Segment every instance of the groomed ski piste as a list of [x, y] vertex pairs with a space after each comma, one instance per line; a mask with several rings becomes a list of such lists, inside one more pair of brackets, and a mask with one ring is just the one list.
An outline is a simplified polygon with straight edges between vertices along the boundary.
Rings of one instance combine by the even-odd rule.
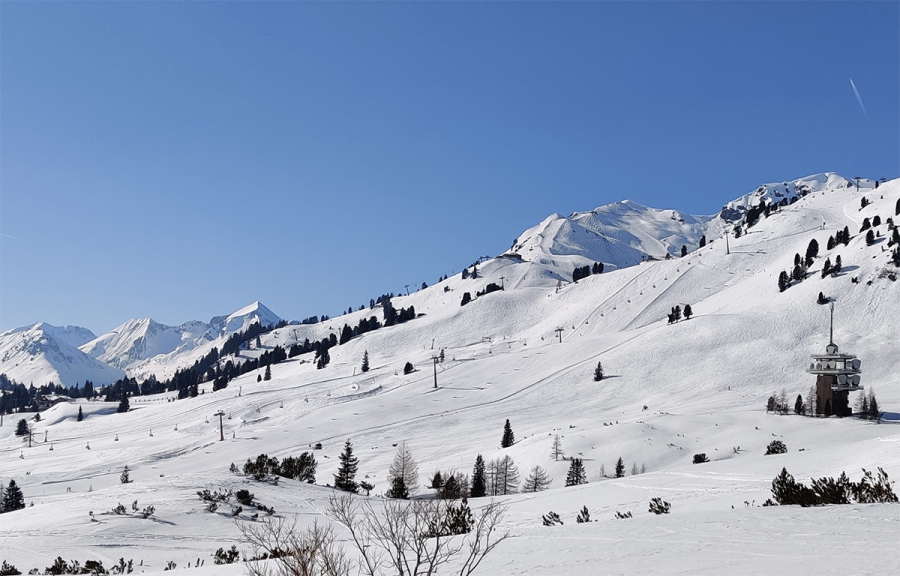
[[[136, 572], [162, 571], [169, 562], [209, 575], [241, 574], [244, 565], [212, 566], [212, 553], [233, 544], [246, 551], [237, 523], [252, 522], [249, 509], [234, 520], [228, 512], [207, 513], [196, 491], [247, 488], [280, 516], [297, 517], [301, 526], [323, 520], [343, 443], [350, 438], [359, 461], [358, 479], [371, 481], [375, 500], [388, 488], [387, 473], [399, 443], [405, 441], [418, 464], [421, 496], [434, 470], [471, 472], [476, 457], [512, 456], [523, 480], [535, 464], [547, 469], [553, 481], [550, 490], [493, 497], [509, 506], [502, 525], [512, 535], [484, 560], [478, 574], [883, 574], [895, 572], [900, 531], [900, 504], [761, 507], [783, 466], [800, 481], [846, 473], [853, 481], [881, 466], [894, 480], [900, 478], [900, 283], [891, 280], [886, 223], [873, 246], [858, 232], [864, 217], [894, 217], [900, 180], [880, 185], [817, 191], [761, 220], [739, 238], [719, 238], [681, 258], [646, 262], [561, 285], [547, 270], [560, 265], [515, 257], [496, 258], [479, 265], [479, 278], [462, 280], [461, 275], [392, 301], [395, 308], [414, 306], [419, 318], [370, 332], [330, 350], [331, 363], [320, 371], [306, 354], [272, 366], [272, 380], [257, 382], [260, 371], [242, 376], [215, 393], [208, 382], [199, 397], [169, 402], [173, 394], [132, 398], [130, 413], [116, 414], [116, 404], [83, 401], [56, 405], [35, 422], [32, 448], [13, 435], [18, 415], [6, 415], [0, 431], [0, 482], [14, 479], [24, 492], [27, 508], [0, 516], [0, 558], [24, 571], [47, 568], [59, 556], [66, 560], [134, 561]], [[785, 389], [791, 402], [816, 382], [806, 370], [810, 356], [828, 345], [829, 308], [815, 303], [820, 291], [835, 302], [834, 342], [862, 360], [864, 390], [874, 389], [885, 415], [880, 424], [855, 418], [814, 418], [766, 413], [766, 400]], [[263, 453], [281, 458], [312, 450], [318, 462], [316, 486], [283, 479], [275, 487], [228, 471]], [[243, 357], [300, 341], [319, 339], [382, 311], [378, 306], [312, 325], [292, 325], [261, 336], [262, 350], [241, 351]], [[813, 238], [820, 244], [819, 254], [806, 279], [779, 293], [776, 280]], [[567, 456], [583, 458], [589, 483], [565, 488], [568, 461], [551, 458], [551, 444], [558, 433]], [[156, 509], [151, 518], [111, 514], [112, 507], [133, 502]], [[459, 306], [464, 292], [474, 293], [502, 277], [505, 288]], [[665, 316], [673, 306], [690, 304], [695, 316], [671, 325]], [[848, 245], [827, 250], [827, 238], [847, 225], [853, 236]], [[823, 262], [841, 255], [844, 269], [837, 277], [820, 278]], [[504, 420], [509, 419], [517, 440], [511, 448], [500, 449]], [[647, 508], [654, 496], [671, 503], [671, 514], [653, 515]], [[541, 515], [556, 511], [566, 524], [543, 527]], [[787, 444], [787, 454], [763, 455], [775, 438]], [[610, 477], [619, 456], [629, 472], [623, 479]], [[583, 505], [589, 509], [592, 523], [574, 522]], [[367, 350], [372, 369], [363, 375], [358, 367]], [[595, 383], [592, 371], [600, 361], [607, 376]], [[437, 364], [437, 389], [432, 358], [444, 349], [444, 362]], [[120, 473], [127, 464], [133, 483], [120, 484]], [[711, 462], [692, 465], [696, 453], [705, 453]], [[219, 441], [219, 411], [224, 412], [224, 441]], [[491, 498], [469, 500], [476, 510]], [[632, 512], [631, 519], [615, 519], [615, 512]], [[417, 369], [404, 376], [406, 361]], [[632, 465], [647, 471], [631, 476]], [[75, 420], [80, 405], [86, 419]], [[863, 195], [872, 203], [860, 210]]]

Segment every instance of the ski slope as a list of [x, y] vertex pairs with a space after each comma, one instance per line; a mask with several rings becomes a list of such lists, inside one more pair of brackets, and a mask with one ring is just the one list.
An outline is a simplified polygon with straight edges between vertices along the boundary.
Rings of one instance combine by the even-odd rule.
[[[817, 508], [763, 507], [773, 477], [785, 466], [799, 480], [846, 473], [853, 479], [881, 465], [895, 480], [900, 475], [900, 345], [896, 326], [900, 284], [890, 280], [885, 223], [876, 228], [882, 235], [871, 247], [857, 231], [864, 217], [891, 217], [900, 194], [900, 180], [873, 187], [819, 189], [764, 219], [739, 238], [719, 238], [679, 259], [651, 261], [558, 286], [541, 260], [502, 256], [479, 265], [479, 279], [454, 278], [392, 301], [396, 308], [415, 306], [418, 319], [371, 332], [330, 350], [331, 364], [318, 371], [307, 354], [272, 367], [272, 380], [257, 382], [257, 372], [244, 375], [214, 394], [207, 383], [199, 397], [171, 402], [167, 395], [133, 398], [129, 414], [99, 401], [57, 405], [41, 415], [31, 449], [13, 435], [15, 418], [6, 417], [0, 431], [0, 481], [16, 480], [33, 506], [0, 517], [0, 558], [26, 570], [49, 566], [54, 559], [134, 559], [139, 572], [161, 571], [170, 560], [182, 568], [204, 558], [203, 573], [238, 574], [240, 566], [211, 567], [211, 555], [218, 547], [242, 546], [237, 526], [227, 514], [205, 512], [196, 490], [245, 487], [281, 515], [297, 515], [302, 525], [322, 518], [345, 439], [352, 438], [360, 473], [382, 495], [396, 444], [406, 441], [419, 466], [421, 494], [435, 469], [470, 471], [478, 453], [488, 460], [508, 454], [516, 461], [522, 480], [533, 465], [543, 466], [554, 480], [550, 491], [497, 497], [509, 506], [503, 525], [513, 536], [486, 559], [480, 574], [739, 574], [789, 572], [801, 574], [881, 574], [893, 572], [900, 525], [898, 505], [854, 505]], [[805, 371], [809, 355], [828, 344], [828, 308], [815, 303], [819, 291], [835, 300], [835, 342], [861, 359], [865, 390], [873, 387], [886, 414], [884, 422], [766, 415], [766, 398], [785, 389], [792, 402], [816, 381]], [[317, 486], [285, 480], [276, 486], [253, 483], [227, 469], [263, 452], [280, 458], [306, 451], [319, 442]], [[261, 336], [263, 349], [321, 338], [382, 311], [377, 306], [314, 325], [291, 325]], [[779, 294], [776, 278], [814, 238], [821, 249], [807, 279]], [[551, 442], [558, 433], [567, 455], [584, 458], [589, 484], [564, 488], [569, 463], [550, 458]], [[116, 503], [156, 506], [152, 520], [108, 514]], [[505, 288], [460, 306], [461, 294], [479, 290], [502, 277]], [[695, 317], [670, 325], [665, 318], [671, 306], [691, 304]], [[826, 250], [827, 237], [847, 225], [854, 236], [848, 245]], [[820, 278], [823, 261], [841, 255], [844, 269], [838, 277]], [[647, 472], [608, 479], [618, 458]], [[671, 514], [657, 517], [646, 510], [652, 496], [671, 502]], [[498, 448], [505, 419], [509, 418], [517, 440], [511, 448]], [[788, 454], [764, 456], [766, 445], [776, 438], [788, 445]], [[542, 527], [541, 514], [559, 512], [566, 525]], [[575, 524], [575, 514], [586, 505], [595, 523]], [[118, 477], [127, 463], [134, 483], [122, 486]], [[712, 462], [692, 466], [692, 454], [705, 452]], [[367, 350], [372, 369], [363, 376], [358, 365]], [[599, 383], [591, 378], [599, 360], [607, 376]], [[446, 360], [436, 366], [437, 389], [432, 359], [443, 348]], [[223, 443], [214, 413], [225, 412]], [[614, 519], [615, 511], [634, 513], [630, 520]], [[407, 360], [418, 370], [403, 376]], [[76, 422], [79, 405], [87, 418]], [[860, 210], [863, 195], [873, 203]]]

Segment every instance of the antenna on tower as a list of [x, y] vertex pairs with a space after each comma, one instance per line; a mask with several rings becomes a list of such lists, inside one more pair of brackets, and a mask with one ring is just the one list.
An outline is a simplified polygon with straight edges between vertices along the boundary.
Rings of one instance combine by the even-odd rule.
[[829, 344], [833, 346], [833, 318], [834, 306], [834, 302], [831, 302], [830, 308], [831, 312], [830, 331], [830, 337]]

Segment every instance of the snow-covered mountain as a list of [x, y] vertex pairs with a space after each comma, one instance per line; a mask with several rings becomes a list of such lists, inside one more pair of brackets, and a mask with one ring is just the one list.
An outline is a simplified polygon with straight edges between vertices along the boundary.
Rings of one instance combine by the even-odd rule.
[[125, 375], [141, 379], [153, 374], [162, 379], [168, 378], [181, 368], [188, 367], [216, 346], [220, 346], [233, 333], [244, 330], [256, 322], [264, 326], [276, 326], [282, 319], [259, 302], [255, 302], [229, 315], [217, 316], [207, 322], [191, 321], [178, 326], [166, 326], [148, 318], [129, 320], [110, 332], [97, 337], [89, 329], [73, 326], [58, 327], [43, 323], [10, 330], [0, 335], [0, 372], [19, 383], [45, 384], [49, 382], [70, 386], [88, 379], [97, 384], [111, 383]]
[[[900, 315], [900, 268], [893, 263], [889, 217], [897, 221], [900, 181], [812, 191], [759, 221], [728, 244], [709, 235], [707, 245], [682, 256], [645, 262], [571, 282], [571, 268], [560, 286], [538, 283], [557, 247], [536, 242], [530, 256], [512, 254], [482, 262], [477, 279], [458, 275], [392, 301], [395, 308], [414, 306], [419, 316], [404, 323], [367, 332], [330, 349], [330, 364], [319, 370], [308, 353], [271, 366], [269, 381], [257, 369], [237, 377], [223, 390], [201, 382], [198, 396], [175, 401], [176, 392], [132, 397], [130, 412], [116, 415], [114, 403], [80, 400], [51, 407], [34, 423], [35, 445], [26, 448], [9, 425], [0, 427], [0, 458], [4, 477], [15, 479], [33, 506], [2, 515], [0, 557], [24, 571], [49, 567], [56, 557], [101, 560], [108, 566], [124, 555], [147, 573], [210, 559], [217, 549], [248, 548], [240, 527], [264, 525], [258, 511], [223, 502], [216, 513], [197, 497], [198, 491], [251, 489], [256, 499], [302, 526], [326, 525], [332, 479], [348, 438], [358, 459], [357, 479], [373, 484], [371, 504], [380, 509], [396, 447], [404, 442], [419, 465], [420, 495], [436, 470], [471, 471], [478, 455], [487, 463], [508, 456], [519, 469], [519, 483], [539, 465], [553, 483], [544, 491], [493, 496], [509, 508], [500, 527], [513, 535], [488, 556], [476, 574], [679, 574], [715, 572], [727, 576], [784, 572], [821, 575], [886, 574], [896, 569], [897, 504], [761, 507], [771, 495], [772, 479], [786, 468], [799, 482], [846, 473], [852, 481], [880, 467], [895, 480], [900, 474], [900, 346], [895, 319]], [[855, 418], [813, 418], [766, 413], [769, 396], [805, 399], [816, 377], [806, 372], [811, 353], [822, 352], [829, 341], [829, 307], [818, 304], [819, 294], [835, 302], [834, 343], [861, 360], [864, 392], [875, 391], [883, 413], [881, 423]], [[311, 451], [318, 462], [315, 485], [287, 479], [260, 483], [228, 469], [262, 453], [281, 459]], [[315, 324], [286, 326], [261, 335], [261, 346], [241, 351], [238, 362], [307, 338], [319, 339], [380, 312], [376, 306]], [[777, 278], [814, 239], [820, 249], [804, 277], [780, 292]], [[550, 454], [556, 436], [569, 456], [582, 460], [588, 484], [565, 486], [571, 461]], [[155, 506], [152, 518], [111, 512], [118, 502]], [[245, 566], [209, 564], [197, 569], [209, 576], [236, 576]], [[692, 318], [671, 324], [665, 317], [673, 305], [692, 306]], [[462, 307], [462, 296], [502, 282], [506, 289], [478, 296]], [[347, 531], [335, 525], [336, 544], [355, 558]], [[647, 510], [651, 497], [671, 503], [670, 514], [656, 515]], [[499, 443], [507, 419], [515, 433], [514, 445], [501, 449]], [[852, 237], [829, 248], [828, 239], [847, 226]], [[566, 525], [543, 526], [542, 515], [557, 512]], [[839, 274], [821, 274], [839, 255], [843, 263]], [[765, 455], [775, 439], [787, 446], [787, 453]], [[864, 553], [847, 553], [847, 543], [865, 542]], [[133, 482], [122, 485], [118, 475], [127, 463]], [[591, 522], [574, 521], [584, 507], [590, 510]], [[489, 498], [468, 500], [476, 514]], [[859, 230], [867, 218], [873, 226], [872, 238]], [[592, 376], [601, 362], [606, 376], [599, 382]], [[611, 478], [620, 458], [626, 475]], [[653, 232], [643, 240], [648, 247], [659, 238]], [[364, 353], [371, 370], [359, 372]], [[710, 461], [692, 464], [701, 453]]]
[[41, 385], [50, 383], [72, 385], [90, 380], [97, 384], [108, 384], [125, 376], [123, 371], [95, 359], [79, 350], [76, 345], [94, 337], [90, 330], [74, 326], [59, 327], [41, 322], [32, 326], [13, 329], [0, 334], [0, 372], [19, 383]]
[[166, 326], [148, 318], [131, 320], [111, 331], [81, 346], [82, 351], [101, 361], [125, 370], [131, 377], [142, 379], [154, 374], [159, 380], [169, 378], [179, 369], [188, 367], [215, 347], [220, 346], [232, 334], [245, 330], [255, 323], [265, 326], [276, 326], [282, 319], [257, 300], [229, 315], [213, 317], [209, 322], [193, 321], [177, 326]]
[[[599, 262], [607, 269], [619, 269], [635, 265], [645, 260], [680, 255], [682, 246], [691, 251], [697, 248], [702, 237], [714, 240], [744, 221], [748, 210], [764, 201], [769, 204], [790, 203], [809, 193], [844, 190], [856, 186], [854, 182], [834, 173], [821, 173], [787, 182], [766, 184], [727, 203], [716, 215], [693, 215], [673, 210], [663, 210], [647, 207], [626, 199], [586, 212], [576, 212], [567, 217], [555, 214], [522, 233], [513, 244], [508, 254], [543, 265], [546, 269], [543, 274], [536, 277], [545, 280], [570, 279], [573, 268]], [[872, 189], [874, 181], [860, 179], [860, 186]]]
[[163, 325], [149, 318], [129, 320], [112, 331], [83, 344], [80, 348], [83, 352], [101, 361], [125, 370], [138, 363], [161, 354], [179, 353], [188, 351], [203, 343], [213, 340], [218, 335], [212, 332], [209, 324], [197, 321], [188, 322], [176, 327]]
[[695, 249], [714, 216], [695, 216], [672, 210], [660, 210], [646, 207], [626, 199], [586, 212], [576, 212], [566, 218], [554, 213], [536, 226], [525, 231], [516, 240], [509, 252], [527, 261], [537, 262], [550, 268], [565, 271], [560, 275], [569, 279], [572, 268], [601, 261], [608, 269], [624, 268], [635, 265], [650, 257], [658, 259], [679, 254], [682, 245]]
[[[505, 279], [514, 287], [544, 287], [571, 280], [574, 268], [602, 261], [607, 271], [628, 268], [649, 260], [680, 256], [683, 245], [689, 251], [695, 251], [704, 235], [710, 242], [744, 223], [748, 210], [764, 201], [770, 204], [788, 204], [810, 194], [845, 194], [857, 187], [855, 182], [833, 173], [822, 173], [786, 182], [765, 184], [728, 202], [716, 215], [693, 215], [673, 210], [660, 210], [624, 200], [565, 217], [554, 214], [522, 233], [504, 256], [506, 260], [526, 262], [531, 266], [517, 268], [515, 274]], [[178, 370], [190, 366], [233, 333], [244, 330], [256, 321], [265, 326], [278, 324], [282, 319], [258, 301], [228, 315], [212, 317], [209, 322], [191, 321], [178, 326], [166, 326], [148, 318], [130, 320], [108, 333], [78, 344], [87, 335], [71, 328], [54, 328], [56, 340], [63, 341], [70, 337], [84, 353], [105, 364], [125, 371], [129, 376], [142, 379], [154, 374], [159, 380], [169, 378]], [[16, 374], [27, 379], [44, 378], [45, 368], [32, 374], [19, 359]], [[859, 180], [863, 189], [873, 189], [875, 181]], [[12, 377], [6, 362], [0, 362], [0, 372]], [[320, 329], [295, 329], [293, 333], [316, 333]], [[57, 361], [63, 369], [65, 359]], [[96, 374], [98, 382], [105, 375]]]

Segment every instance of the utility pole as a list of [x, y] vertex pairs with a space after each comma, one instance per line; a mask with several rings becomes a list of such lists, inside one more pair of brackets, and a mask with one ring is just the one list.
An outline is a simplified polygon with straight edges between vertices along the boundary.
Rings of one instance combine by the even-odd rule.
[[408, 291], [409, 285], [407, 285], [409, 284], [405, 285], [405, 289], [406, 289], [407, 296], [409, 296], [409, 289]]
[[215, 416], [219, 416], [220, 420], [220, 441], [224, 441], [223, 426], [223, 418], [225, 414], [221, 409], [220, 411], [213, 415]]
[[437, 381], [437, 366], [439, 358], [439, 356], [434, 356], [432, 357], [434, 369], [434, 388], [436, 389], [438, 388]]
[[501, 282], [501, 290], [505, 290], [504, 282], [505, 278], [506, 277], [501, 276], [500, 278]]
[[730, 255], [729, 236], [730, 235], [728, 231], [727, 230], [725, 234], [726, 244], [726, 252], [729, 256]]
[[558, 328], [554, 330], [558, 334], [559, 340], [560, 345], [562, 342], [561, 336], [564, 329], [562, 328]]

